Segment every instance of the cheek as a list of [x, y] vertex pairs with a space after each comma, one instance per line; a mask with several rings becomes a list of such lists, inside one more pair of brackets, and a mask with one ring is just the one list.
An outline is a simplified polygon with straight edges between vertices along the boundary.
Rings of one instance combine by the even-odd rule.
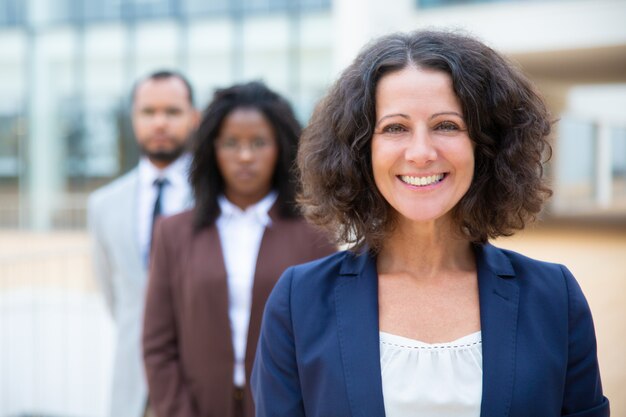
[[179, 120], [178, 120], [175, 126], [180, 130], [185, 130], [185, 131], [193, 127], [193, 122], [191, 118], [186, 117]]
[[380, 187], [387, 177], [388, 172], [390, 167], [390, 156], [385, 148], [376, 143], [378, 142], [373, 140], [371, 150], [371, 162], [374, 180], [376, 185], [380, 190]]
[[271, 179], [276, 168], [276, 166], [278, 162], [278, 151], [274, 149], [271, 153], [268, 154], [266, 159], [264, 161], [264, 170], [270, 178]]
[[459, 155], [457, 159], [457, 165], [462, 172], [463, 182], [463, 186], [467, 192], [473, 180], [475, 168], [475, 163], [474, 150], [473, 145], [462, 150]]
[[225, 181], [227, 180], [228, 174], [228, 163], [226, 158], [220, 156], [219, 152], [216, 156], [216, 164], [219, 172]]
[[143, 122], [135, 122], [133, 126], [136, 133], [140, 134], [145, 132], [149, 130], [149, 123]]

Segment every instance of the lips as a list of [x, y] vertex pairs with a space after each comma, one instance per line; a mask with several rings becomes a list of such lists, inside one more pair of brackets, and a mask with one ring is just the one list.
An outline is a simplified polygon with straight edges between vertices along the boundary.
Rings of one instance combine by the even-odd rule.
[[401, 181], [409, 185], [422, 187], [435, 184], [443, 180], [446, 174], [442, 173], [438, 173], [440, 174], [435, 174], [427, 176], [416, 176], [402, 175], [398, 177]]
[[255, 178], [257, 175], [254, 171], [248, 170], [239, 170], [234, 173], [235, 177], [239, 178], [243, 180], [247, 180]]

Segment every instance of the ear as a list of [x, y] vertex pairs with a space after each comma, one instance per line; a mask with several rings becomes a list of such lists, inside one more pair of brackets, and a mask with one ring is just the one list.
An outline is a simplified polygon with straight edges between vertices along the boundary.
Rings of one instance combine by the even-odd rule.
[[200, 120], [201, 114], [198, 110], [194, 108], [192, 111], [192, 120], [193, 128], [196, 129], [198, 128]]

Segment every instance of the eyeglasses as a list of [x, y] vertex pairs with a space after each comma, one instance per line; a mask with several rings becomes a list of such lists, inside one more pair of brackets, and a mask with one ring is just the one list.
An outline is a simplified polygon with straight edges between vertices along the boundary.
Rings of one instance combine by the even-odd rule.
[[217, 149], [223, 152], [230, 154], [239, 154], [242, 150], [247, 149], [252, 153], [257, 153], [272, 146], [273, 144], [270, 140], [263, 138], [256, 138], [249, 142], [239, 141], [235, 139], [218, 139], [215, 143]]

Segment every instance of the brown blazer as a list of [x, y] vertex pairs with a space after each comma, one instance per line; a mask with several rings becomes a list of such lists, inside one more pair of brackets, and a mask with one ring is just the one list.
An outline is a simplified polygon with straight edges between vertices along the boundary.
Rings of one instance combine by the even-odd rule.
[[[229, 317], [226, 272], [217, 228], [213, 225], [197, 232], [193, 227], [193, 210], [161, 220], [156, 226], [151, 261], [143, 331], [143, 354], [149, 389], [150, 405], [158, 417], [233, 417], [233, 380], [234, 358]], [[323, 236], [301, 219], [280, 219], [275, 206], [269, 212], [272, 223], [263, 233], [255, 273], [245, 361], [246, 378], [249, 382], [255, 354], [264, 305], [276, 281], [287, 267], [325, 256], [336, 250]], [[244, 395], [245, 417], [254, 417], [254, 407], [250, 389], [246, 385]]]

